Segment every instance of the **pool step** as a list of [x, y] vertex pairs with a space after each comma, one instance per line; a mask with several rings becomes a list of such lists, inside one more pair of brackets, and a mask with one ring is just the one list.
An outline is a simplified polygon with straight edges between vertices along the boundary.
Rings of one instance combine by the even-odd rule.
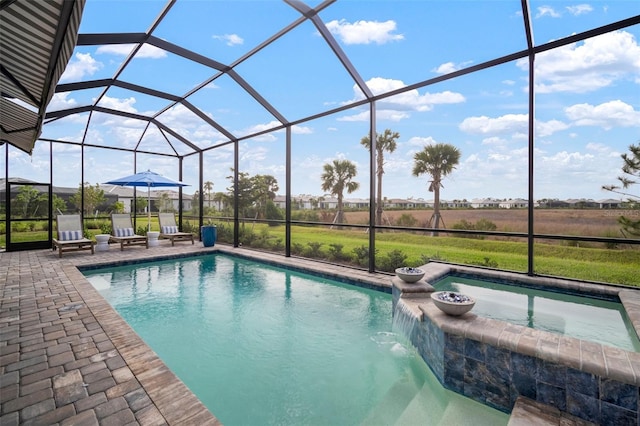
[[447, 426], [453, 425], [460, 426], [491, 426], [506, 425], [510, 416], [492, 409], [482, 404], [443, 388], [438, 381], [427, 381], [419, 392], [393, 424], [394, 426], [433, 425]]
[[409, 404], [421, 390], [424, 384], [423, 376], [429, 377], [430, 372], [428, 368], [420, 358], [416, 356], [412, 356], [407, 368], [394, 384], [389, 388], [378, 404], [374, 407], [361, 425], [393, 425]]
[[577, 426], [595, 426], [595, 424], [561, 411], [554, 407], [520, 396], [517, 400], [514, 407], [509, 421], [508, 426], [527, 426], [532, 424], [541, 425], [554, 425]]
[[[418, 357], [410, 365], [407, 371], [394, 384], [361, 424], [368, 426], [437, 426], [463, 425], [476, 426], [490, 426], [507, 425], [509, 418], [507, 414], [500, 412], [471, 399], [444, 388], [434, 375]], [[424, 382], [416, 381], [416, 376], [425, 378]]]
[[402, 414], [408, 405], [414, 398], [416, 394], [419, 390], [419, 386], [412, 380], [408, 377], [404, 377], [399, 380], [388, 390], [386, 394], [361, 424], [364, 425], [393, 425], [398, 417]]
[[403, 412], [391, 424], [396, 426], [423, 425], [431, 425], [446, 424], [440, 422], [443, 416], [447, 407], [447, 399], [449, 396], [439, 382], [427, 380], [419, 391], [407, 405]]

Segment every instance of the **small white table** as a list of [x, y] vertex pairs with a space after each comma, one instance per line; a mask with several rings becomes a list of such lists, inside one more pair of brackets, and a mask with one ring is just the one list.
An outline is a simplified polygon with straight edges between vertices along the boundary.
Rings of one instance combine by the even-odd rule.
[[160, 232], [156, 231], [148, 231], [147, 234], [148, 242], [148, 246], [151, 247], [158, 246], [159, 244], [159, 236]]
[[97, 234], [95, 236], [97, 243], [95, 249], [97, 251], [106, 251], [110, 248], [108, 243], [110, 238], [110, 234]]

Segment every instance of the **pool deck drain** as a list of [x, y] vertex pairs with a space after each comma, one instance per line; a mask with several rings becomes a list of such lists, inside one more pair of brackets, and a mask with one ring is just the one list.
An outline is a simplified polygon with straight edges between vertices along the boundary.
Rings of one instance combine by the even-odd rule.
[[[107, 251], [94, 253], [72, 252], [60, 257], [50, 250], [0, 253], [0, 424], [6, 426], [23, 424], [104, 425], [138, 424], [143, 425], [217, 425], [222, 424], [167, 367], [91, 285], [77, 268], [82, 266], [104, 265], [147, 260], [158, 257], [168, 257], [219, 251], [237, 254], [263, 261], [272, 261], [293, 268], [309, 269], [326, 276], [344, 276], [347, 270], [350, 279], [390, 288], [390, 277], [302, 259], [286, 258], [280, 255], [252, 251], [221, 245], [206, 249], [199, 243], [170, 245], [170, 241], [162, 241], [158, 247], [132, 247], [121, 252], [113, 247]], [[536, 424], [537, 411], [529, 409], [516, 425]]]

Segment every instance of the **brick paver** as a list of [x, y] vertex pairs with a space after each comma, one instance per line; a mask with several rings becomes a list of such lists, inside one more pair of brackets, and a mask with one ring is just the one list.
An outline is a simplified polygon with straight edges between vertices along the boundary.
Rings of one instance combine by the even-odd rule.
[[[171, 256], [181, 252], [212, 251], [198, 246], [171, 247], [167, 240], [168, 245], [151, 248], [131, 248], [124, 251], [111, 250], [93, 255], [83, 252], [65, 254], [61, 259], [54, 252], [46, 250], [6, 253], [0, 253], [0, 425], [113, 425], [136, 424], [144, 425], [195, 424], [191, 421], [197, 413], [198, 425], [218, 425], [218, 421], [185, 386], [155, 355], [124, 322], [79, 272], [75, 266], [112, 263], [153, 256]], [[167, 386], [179, 394], [179, 398], [187, 401], [182, 409], [163, 402]], [[148, 372], [149, 368], [159, 368], [165, 381], [146, 383], [137, 376], [142, 372]], [[140, 359], [145, 359], [146, 367], [142, 368]]]

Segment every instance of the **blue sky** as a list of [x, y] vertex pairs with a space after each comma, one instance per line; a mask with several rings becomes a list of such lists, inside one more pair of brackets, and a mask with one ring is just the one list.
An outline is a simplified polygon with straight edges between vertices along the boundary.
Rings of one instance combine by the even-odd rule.
[[[630, 144], [640, 142], [640, 29], [638, 25], [539, 54], [536, 58], [536, 112], [535, 198], [620, 198], [599, 188], [616, 180], [621, 168], [620, 156]], [[413, 155], [427, 144], [443, 142], [454, 144], [463, 154], [455, 172], [445, 179], [442, 199], [505, 198], [527, 197], [527, 145], [528, 61], [520, 60], [401, 94], [377, 103], [377, 131], [388, 128], [400, 133], [396, 152], [386, 155], [383, 195], [390, 198], [430, 198], [426, 176], [412, 177]], [[527, 48], [520, 1], [338, 1], [319, 14], [360, 76], [374, 94], [384, 93]], [[290, 122], [362, 99], [362, 94], [315, 27], [306, 21], [233, 69]], [[152, 35], [229, 66], [301, 16], [297, 11], [280, 1], [239, 1], [179, 0]], [[292, 131], [292, 194], [322, 195], [320, 179], [323, 164], [338, 158], [356, 162], [361, 189], [348, 197], [368, 197], [368, 155], [359, 140], [368, 133], [369, 109], [360, 107], [296, 125]], [[168, 135], [163, 137], [154, 125], [140, 141], [146, 122], [96, 112], [87, 128], [88, 113], [72, 116], [46, 124], [41, 137], [79, 142], [86, 133], [87, 144], [139, 148], [157, 152], [186, 154], [193, 151]], [[536, 45], [640, 14], [640, 0], [569, 2], [552, 0], [529, 2]], [[187, 99], [236, 137], [277, 126], [279, 122], [226, 74]], [[119, 79], [183, 97], [217, 72], [213, 69], [198, 65], [153, 46], [144, 45]], [[88, 0], [79, 33], [146, 32], [163, 8], [165, 2]], [[113, 78], [134, 45], [78, 46], [60, 83]], [[251, 174], [272, 174], [280, 181], [280, 193], [284, 195], [285, 135], [282, 130], [240, 142], [240, 169]], [[158, 119], [202, 149], [224, 143], [227, 138], [180, 104], [163, 112]], [[88, 147], [85, 151], [85, 182], [98, 183], [133, 173], [132, 154]], [[98, 105], [151, 116], [170, 105], [167, 101], [120, 88], [110, 88]], [[48, 144], [37, 142], [33, 157], [12, 150], [9, 174], [48, 182]], [[67, 145], [54, 148], [54, 186], [77, 186], [80, 182], [80, 149]], [[214, 182], [214, 191], [225, 191], [233, 161], [231, 145], [205, 153], [204, 180]], [[52, 111], [91, 104], [101, 92], [100, 88], [57, 94], [47, 108]], [[173, 157], [138, 154], [137, 170], [150, 169], [177, 180], [179, 164]], [[183, 181], [190, 184], [187, 194], [198, 188], [197, 155], [185, 158]]]

